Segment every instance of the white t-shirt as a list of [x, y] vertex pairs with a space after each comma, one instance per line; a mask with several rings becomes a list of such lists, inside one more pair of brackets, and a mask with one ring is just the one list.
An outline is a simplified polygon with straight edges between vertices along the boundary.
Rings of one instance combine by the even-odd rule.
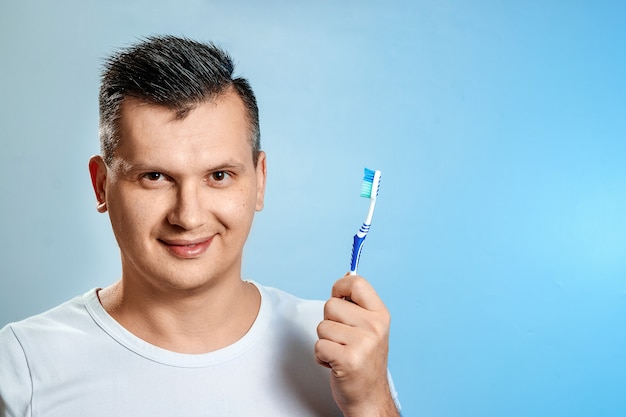
[[313, 350], [317, 339], [316, 328], [323, 316], [323, 302], [302, 300], [279, 290], [255, 284], [261, 293], [261, 306], [257, 319], [244, 337], [228, 347], [205, 354], [184, 354], [172, 352], [152, 345], [133, 335], [117, 323], [102, 307], [94, 289], [45, 313], [4, 327], [0, 332], [0, 414], [5, 417], [43, 416], [48, 417], [111, 417], [278, 416], [342, 416], [333, 399], [329, 384], [329, 371], [315, 362]]

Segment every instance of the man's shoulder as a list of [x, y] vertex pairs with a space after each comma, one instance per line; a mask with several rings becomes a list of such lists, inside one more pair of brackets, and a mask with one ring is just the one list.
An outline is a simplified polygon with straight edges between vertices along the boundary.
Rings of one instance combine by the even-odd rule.
[[261, 323], [268, 323], [273, 332], [280, 336], [291, 337], [295, 335], [303, 335], [312, 341], [316, 340], [316, 328], [323, 319], [324, 305], [324, 301], [318, 300], [305, 299], [297, 296], [278, 288], [263, 285], [253, 282], [259, 289], [262, 299], [262, 304], [258, 322]]
[[[79, 295], [65, 302], [42, 313], [27, 318], [22, 320], [6, 324], [0, 331], [0, 340], [9, 336], [21, 340], [25, 338], [38, 338], [45, 337], [46, 334], [55, 334], [73, 332], [80, 328], [89, 316], [85, 306], [84, 297], [87, 295]], [[91, 290], [88, 294], [96, 290]]]
[[307, 316], [311, 315], [321, 319], [325, 302], [321, 300], [307, 299], [297, 296], [281, 289], [254, 283], [260, 291], [263, 300], [272, 306], [273, 311], [286, 315], [290, 317], [306, 315]]

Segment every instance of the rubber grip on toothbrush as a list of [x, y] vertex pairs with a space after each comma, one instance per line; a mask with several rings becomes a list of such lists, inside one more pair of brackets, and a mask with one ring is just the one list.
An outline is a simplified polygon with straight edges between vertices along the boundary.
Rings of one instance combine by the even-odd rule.
[[350, 272], [352, 275], [356, 274], [357, 269], [359, 260], [361, 253], [362, 248], [366, 235], [361, 233], [360, 230], [355, 236], [354, 234], [353, 243], [352, 254]]

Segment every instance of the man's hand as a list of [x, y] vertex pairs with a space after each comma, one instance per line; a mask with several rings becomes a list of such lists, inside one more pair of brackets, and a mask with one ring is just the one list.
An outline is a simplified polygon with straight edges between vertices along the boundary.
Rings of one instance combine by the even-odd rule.
[[331, 368], [331, 386], [335, 400], [345, 416], [399, 416], [392, 398], [387, 377], [388, 343], [390, 320], [390, 314], [372, 286], [360, 276], [346, 275], [334, 284], [331, 298], [327, 301], [324, 311], [324, 319], [319, 325], [317, 330], [319, 338], [315, 347], [316, 360], [322, 365]]

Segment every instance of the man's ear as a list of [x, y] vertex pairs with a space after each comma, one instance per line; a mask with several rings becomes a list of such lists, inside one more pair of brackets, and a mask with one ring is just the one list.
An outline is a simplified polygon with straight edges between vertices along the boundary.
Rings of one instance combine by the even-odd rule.
[[106, 188], [107, 168], [102, 157], [98, 155], [93, 155], [89, 161], [89, 170], [92, 184], [95, 194], [97, 202], [97, 210], [99, 213], [103, 213], [107, 211], [106, 200]]
[[264, 199], [266, 183], [267, 172], [266, 167], [266, 155], [264, 151], [260, 151], [258, 159], [256, 168], [257, 184], [257, 194], [256, 211], [261, 211], [264, 206]]

